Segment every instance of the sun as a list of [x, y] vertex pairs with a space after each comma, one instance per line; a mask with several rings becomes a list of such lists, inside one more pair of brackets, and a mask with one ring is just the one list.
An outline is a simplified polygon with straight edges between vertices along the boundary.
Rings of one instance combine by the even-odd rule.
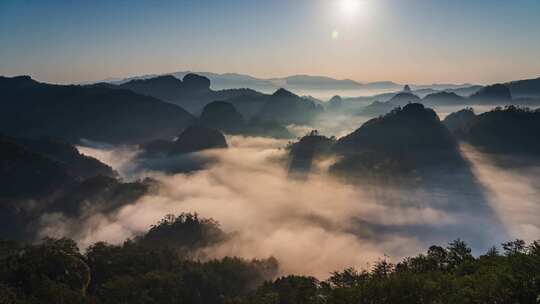
[[348, 18], [356, 17], [365, 12], [366, 7], [366, 0], [338, 0], [339, 2], [339, 8], [341, 16], [347, 18]]

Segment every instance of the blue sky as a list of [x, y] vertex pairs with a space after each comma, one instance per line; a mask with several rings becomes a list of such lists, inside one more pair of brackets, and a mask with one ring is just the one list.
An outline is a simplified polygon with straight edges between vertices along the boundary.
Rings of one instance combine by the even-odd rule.
[[361, 81], [389, 80], [414, 83], [451, 82], [487, 83], [540, 76], [540, 0], [503, 1], [499, 0], [452, 1], [434, 0], [236, 0], [150, 1], [77, 1], [1, 0], [0, 5], [0, 75], [28, 74], [42, 81], [66, 83], [150, 73], [159, 73], [185, 70], [245, 73], [261, 77], [275, 77], [293, 74], [324, 75]]

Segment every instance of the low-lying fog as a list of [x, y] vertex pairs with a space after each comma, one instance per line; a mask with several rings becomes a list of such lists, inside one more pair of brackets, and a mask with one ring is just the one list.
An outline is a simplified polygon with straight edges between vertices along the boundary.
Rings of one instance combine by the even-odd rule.
[[[481, 193], [460, 184], [460, 175], [447, 175], [449, 189], [413, 190], [383, 185], [375, 186], [343, 184], [332, 177], [325, 170], [332, 160], [318, 163], [315, 172], [305, 181], [287, 179], [286, 140], [234, 136], [227, 138], [230, 148], [202, 152], [194, 157], [213, 160], [206, 169], [187, 174], [166, 175], [161, 173], [141, 170], [134, 161], [137, 151], [129, 147], [94, 148], [80, 147], [82, 153], [93, 156], [110, 165], [128, 179], [150, 176], [160, 181], [162, 185], [157, 193], [149, 195], [111, 214], [86, 214], [82, 224], [70, 225], [70, 219], [45, 218], [46, 228], [44, 234], [67, 234], [76, 239], [83, 248], [96, 241], [119, 243], [128, 238], [144, 232], [167, 213], [198, 212], [201, 216], [215, 218], [226, 232], [234, 232], [235, 236], [225, 243], [204, 251], [210, 258], [231, 255], [249, 258], [274, 256], [280, 261], [281, 273], [307, 274], [325, 278], [330, 272], [352, 266], [363, 269], [378, 259], [386, 257], [395, 260], [424, 251], [431, 244], [443, 245], [456, 238], [462, 238], [472, 245], [476, 253], [481, 253], [493, 245], [514, 238], [536, 239], [540, 237], [540, 168], [512, 169], [501, 169], [489, 158], [468, 146], [462, 146], [463, 154], [470, 163]], [[366, 117], [348, 118], [344, 116], [321, 121], [318, 127], [323, 133], [340, 136], [360, 126]], [[301, 134], [310, 129], [306, 127], [294, 127]], [[447, 109], [441, 116], [456, 109]], [[73, 231], [66, 227], [80, 227]]]
[[[300, 96], [311, 96], [323, 100], [328, 100], [334, 96], [338, 95], [345, 98], [350, 97], [367, 97], [382, 94], [395, 92], [397, 88], [377, 89], [370, 89], [366, 88], [358, 89], [301, 89], [292, 87], [294, 88], [288, 88], [296, 94]], [[263, 92], [268, 94], [272, 94], [276, 89], [274, 88], [267, 90], [260, 90]]]

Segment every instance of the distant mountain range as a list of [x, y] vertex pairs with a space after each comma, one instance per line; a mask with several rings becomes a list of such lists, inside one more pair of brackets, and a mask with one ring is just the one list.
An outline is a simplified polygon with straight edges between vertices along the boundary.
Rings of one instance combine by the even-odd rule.
[[237, 89], [217, 90], [211, 89], [211, 80], [207, 77], [195, 74], [187, 74], [180, 79], [171, 75], [164, 75], [151, 78], [135, 79], [117, 84], [105, 83], [100, 83], [92, 85], [94, 87], [104, 87], [129, 90], [142, 95], [151, 96], [158, 99], [181, 106], [192, 114], [199, 115], [206, 104], [213, 101], [229, 99], [242, 96], [246, 96], [252, 99], [262, 96], [263, 94], [251, 89]]
[[[204, 76], [188, 73], [178, 80], [177, 76], [166, 75], [145, 79], [133, 79], [126, 82], [85, 85], [55, 85], [38, 82], [27, 76], [11, 77], [0, 77], [0, 103], [3, 107], [0, 113], [0, 132], [17, 137], [50, 137], [73, 143], [83, 139], [112, 143], [140, 143], [155, 139], [172, 138], [189, 126], [199, 122], [199, 117], [207, 105], [216, 101], [228, 102], [223, 108], [230, 108], [221, 114], [220, 109], [207, 109], [218, 116], [227, 114], [223, 121], [205, 121], [211, 127], [216, 122], [225, 133], [288, 137], [284, 126], [292, 124], [306, 125], [325, 112], [357, 113], [362, 107], [379, 100], [367, 109], [371, 114], [379, 112], [386, 113], [390, 107], [403, 106], [411, 102], [422, 102], [428, 106], [481, 104], [486, 105], [536, 105], [540, 103], [540, 78], [486, 86], [475, 86], [442, 90], [426, 89], [414, 90], [414, 86], [405, 86], [403, 91], [399, 90], [370, 97], [346, 98], [334, 98], [332, 103], [323, 102], [312, 98], [299, 96], [284, 88], [277, 89], [270, 95], [246, 88], [219, 90], [212, 89], [212, 80]], [[337, 80], [325, 77], [293, 76], [285, 79], [288, 85], [300, 87], [351, 87], [361, 85], [350, 80]], [[239, 79], [255, 79], [252, 77], [234, 74]], [[237, 110], [243, 119], [235, 119]], [[238, 120], [231, 126], [229, 119]]]
[[[171, 75], [179, 79], [183, 79], [185, 75], [191, 74], [191, 73], [207, 77], [212, 82], [212, 89], [219, 90], [239, 88], [248, 88], [266, 93], [273, 92], [281, 87], [290, 90], [390, 90], [397, 90], [402, 88], [404, 84], [401, 84], [390, 81], [365, 82], [359, 82], [349, 79], [339, 79], [323, 76], [299, 75], [294, 75], [278, 78], [259, 78], [248, 75], [235, 73], [225, 73], [221, 74], [209, 72], [180, 71], [171, 73], [157, 74], [150, 74], [125, 78], [111, 78], [101, 81], [116, 84], [122, 84], [133, 80], [142, 79], [149, 79], [164, 75]], [[439, 84], [417, 85], [410, 85], [413, 90], [431, 89], [436, 90], [457, 89], [470, 87], [474, 85], [465, 83], [466, 84]]]
[[258, 78], [248, 75], [233, 73], [225, 73], [221, 74], [208, 72], [179, 71], [179, 72], [160, 74], [150, 74], [125, 78], [112, 78], [101, 81], [116, 84], [122, 84], [134, 80], [153, 78], [164, 75], [171, 75], [179, 79], [183, 79], [187, 75], [192, 73], [206, 77], [211, 80], [213, 90], [222, 90], [238, 88], [248, 88], [267, 93], [272, 92], [280, 88], [285, 88], [291, 90], [326, 90], [331, 89], [352, 90], [397, 89], [403, 85], [388, 81], [365, 83], [360, 83], [353, 80], [347, 79], [340, 80], [323, 76], [295, 75], [279, 78], [272, 78], [266, 79], [262, 78]]
[[[411, 103], [421, 103], [426, 106], [432, 107], [447, 106], [454, 106], [497, 105], [501, 106], [506, 105], [536, 106], [540, 105], [540, 91], [537, 91], [540, 86], [540, 79], [530, 80], [516, 81], [511, 83], [472, 87], [467, 92], [472, 91], [472, 94], [464, 94], [463, 89], [451, 90], [435, 91], [426, 95], [417, 93], [420, 91], [411, 91], [404, 90], [397, 93], [386, 93], [368, 97], [348, 98], [343, 101], [340, 110], [346, 112], [354, 112], [360, 115], [375, 116], [382, 115], [397, 107], [401, 107]], [[364, 104], [368, 101], [368, 104], [358, 110], [358, 104]], [[426, 90], [421, 90], [424, 94]]]
[[[390, 81], [366, 82], [360, 82], [349, 79], [337, 79], [325, 76], [295, 75], [278, 78], [259, 78], [244, 74], [232, 73], [223, 73], [180, 71], [171, 73], [157, 74], [150, 74], [125, 78], [110, 78], [103, 81], [104, 82], [119, 85], [135, 80], [156, 78], [160, 76], [169, 75], [182, 80], [186, 75], [195, 74], [209, 78], [212, 90], [225, 90], [245, 88], [265, 93], [271, 93], [282, 88], [298, 93], [313, 91], [351, 91], [349, 96], [360, 95], [367, 96], [382, 92], [386, 93], [373, 96], [377, 99], [368, 99], [371, 97], [358, 97], [358, 102], [364, 99], [384, 101], [388, 100], [406, 85]], [[454, 93], [463, 97], [467, 97], [479, 91], [484, 86], [470, 83], [456, 84], [435, 84], [414, 84], [408, 85], [413, 93], [422, 98], [430, 94], [445, 91]], [[510, 90], [514, 98], [540, 98], [540, 77], [532, 79], [518, 80], [504, 83]], [[359, 94], [362, 90], [369, 94]]]
[[[307, 124], [324, 110], [323, 106], [309, 99], [298, 96], [284, 89], [279, 89], [273, 94], [265, 94], [249, 89], [210, 90], [210, 80], [204, 76], [188, 74], [181, 80], [169, 75], [146, 79], [133, 80], [119, 85], [107, 83], [100, 83], [89, 85], [55, 85], [37, 82], [28, 76], [6, 77], [0, 76], [0, 132], [11, 136], [35, 138], [52, 138], [75, 144], [83, 139], [114, 144], [139, 144], [158, 139], [169, 139], [177, 136], [187, 127], [201, 123], [210, 127], [215, 127], [226, 133], [247, 135], [272, 136], [283, 138], [291, 137], [285, 126], [289, 124]], [[216, 101], [221, 101], [217, 108], [205, 106]], [[202, 120], [198, 120], [201, 114], [205, 114]]]
[[265, 94], [249, 89], [235, 89], [217, 90], [211, 89], [211, 79], [195, 74], [186, 74], [181, 80], [171, 75], [165, 75], [147, 79], [134, 79], [121, 84], [99, 83], [88, 87], [102, 87], [129, 90], [138, 94], [149, 96], [177, 105], [197, 116], [201, 114], [206, 105], [215, 101], [227, 101], [246, 118], [267, 122], [277, 122], [281, 124], [305, 124], [311, 120], [323, 110], [321, 105], [308, 98], [301, 97], [283, 88], [278, 89], [272, 94]]

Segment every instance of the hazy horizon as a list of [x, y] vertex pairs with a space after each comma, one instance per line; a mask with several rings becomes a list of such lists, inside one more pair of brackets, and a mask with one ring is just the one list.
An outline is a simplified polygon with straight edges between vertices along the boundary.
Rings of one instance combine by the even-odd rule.
[[[97, 79], [89, 79], [76, 82], [79, 83], [94, 83], [102, 81], [122, 80], [140, 77], [149, 76], [169, 75], [178, 72], [205, 73], [210, 73], [219, 75], [234, 74], [253, 77], [262, 80], [267, 80], [280, 79], [295, 76], [326, 77], [338, 80], [351, 80], [361, 84], [366, 84], [382, 82], [392, 82], [401, 85], [406, 85], [404, 84], [421, 86], [436, 85], [488, 85], [496, 83], [505, 83], [518, 80], [531, 79], [540, 77], [540, 69], [538, 72], [516, 78], [503, 79], [499, 81], [491, 82], [486, 80], [473, 82], [461, 81], [457, 81], [453, 82], [449, 81], [428, 81], [424, 82], [398, 81], [389, 78], [387, 79], [382, 79], [366, 80], [335, 76], [330, 76], [325, 74], [305, 73], [278, 74], [274, 75], [263, 75], [253, 74], [235, 71], [198, 70], [187, 68], [176, 68], [176, 69], [160, 71], [146, 72], [142, 72], [137, 74], [121, 75], [110, 75], [106, 77]], [[31, 74], [23, 74], [1, 75], [11, 77], [23, 75], [27, 75], [39, 81], [47, 82], [48, 81], [34, 78]], [[75, 84], [72, 82], [66, 81], [68, 82], [56, 82], [59, 84]]]
[[256, 0], [92, 0], [0, 0], [0, 304], [61, 303], [333, 304], [354, 303], [540, 303], [540, 0]]
[[540, 3], [532, 0], [512, 1], [436, 1], [354, 0], [278, 1], [254, 2], [242, 0], [222, 2], [207, 0], [203, 1], [154, 2], [132, 1], [128, 3], [49, 1], [3, 1], [0, 5], [0, 58], [0, 74], [9, 76], [27, 74], [41, 81], [56, 83], [74, 83], [119, 77], [185, 70], [248, 74], [260, 78], [274, 78], [297, 74], [319, 75], [362, 82], [389, 81], [420, 84], [443, 83], [473, 83], [484, 84], [539, 77], [540, 71], [540, 17]]

